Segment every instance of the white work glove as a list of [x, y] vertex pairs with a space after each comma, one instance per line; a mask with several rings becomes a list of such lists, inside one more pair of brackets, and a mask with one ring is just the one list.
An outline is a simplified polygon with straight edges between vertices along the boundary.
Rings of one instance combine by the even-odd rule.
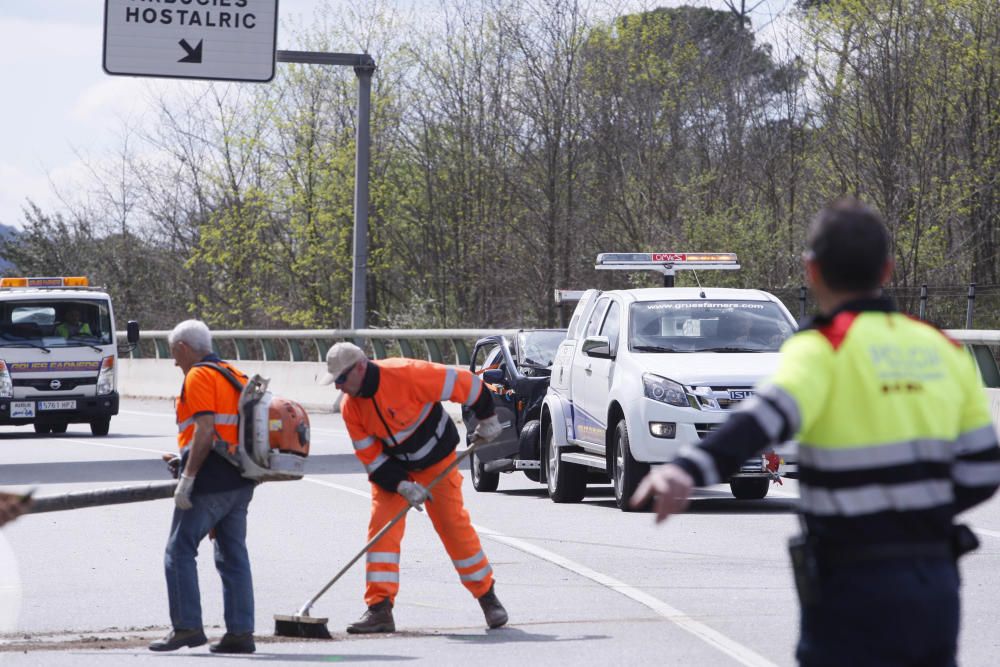
[[182, 474], [180, 478], [174, 494], [174, 499], [176, 507], [182, 510], [188, 510], [193, 507], [193, 503], [191, 499], [191, 495], [195, 478], [186, 474]]
[[421, 504], [432, 497], [429, 491], [418, 483], [408, 480], [404, 480], [399, 483], [397, 487], [397, 493], [404, 497], [411, 506], [419, 511], [423, 511]]
[[484, 419], [480, 420], [474, 432], [474, 437], [485, 442], [489, 442], [495, 439], [501, 433], [502, 428], [496, 415], [493, 415]]

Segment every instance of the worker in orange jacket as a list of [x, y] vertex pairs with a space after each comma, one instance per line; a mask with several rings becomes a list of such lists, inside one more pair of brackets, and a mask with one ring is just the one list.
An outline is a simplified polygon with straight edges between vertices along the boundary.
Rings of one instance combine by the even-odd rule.
[[[462, 475], [455, 468], [429, 493], [425, 486], [454, 460], [459, 437], [454, 423], [440, 402], [447, 399], [471, 407], [479, 422], [474, 435], [486, 442], [495, 439], [502, 429], [494, 413], [491, 395], [478, 377], [466, 370], [413, 359], [370, 360], [358, 346], [347, 342], [334, 344], [327, 353], [328, 372], [320, 384], [333, 384], [344, 393], [341, 411], [356, 454], [364, 466], [372, 483], [372, 508], [368, 531], [369, 540], [408, 503], [419, 511], [424, 501], [430, 518], [462, 582], [480, 604], [490, 629], [505, 625], [509, 616], [495, 594], [492, 569], [464, 506], [461, 490]], [[347, 627], [347, 633], [395, 632], [392, 609], [399, 587], [400, 544], [405, 531], [405, 516], [366, 553], [366, 582], [365, 601], [368, 608], [361, 619]]]

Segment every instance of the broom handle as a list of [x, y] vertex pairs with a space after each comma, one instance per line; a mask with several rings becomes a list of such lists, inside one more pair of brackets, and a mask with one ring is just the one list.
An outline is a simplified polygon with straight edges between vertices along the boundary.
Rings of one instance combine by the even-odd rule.
[[[297, 616], [307, 616], [313, 604], [335, 583], [364, 555], [382, 538], [384, 534], [403, 518], [412, 506], [407, 505], [377, 532], [359, 552], [318, 592], [298, 610]], [[437, 475], [425, 488], [429, 491], [475, 450], [477, 446], [484, 441], [476, 438], [466, 449], [457, 456], [455, 460]]]

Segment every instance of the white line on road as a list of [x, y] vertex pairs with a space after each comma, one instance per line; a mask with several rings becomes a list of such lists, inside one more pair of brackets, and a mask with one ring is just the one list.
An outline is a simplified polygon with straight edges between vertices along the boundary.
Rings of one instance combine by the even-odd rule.
[[138, 447], [105, 443], [88, 438], [70, 439], [72, 438], [49, 438], [53, 440], [65, 442], [81, 445], [86, 445], [100, 447], [153, 453], [159, 455], [166, 453], [172, 453], [165, 450], [157, 450]]
[[[719, 632], [697, 621], [670, 605], [642, 591], [611, 577], [598, 572], [555, 553], [520, 539], [508, 536], [481, 525], [473, 524], [477, 531], [483, 535], [513, 548], [549, 562], [613, 590], [647, 607], [674, 624], [731, 657], [739, 663], [751, 667], [777, 667], [773, 663], [749, 648], [733, 640]], [[370, 499], [369, 493], [350, 487], [322, 480], [306, 477], [304, 480]]]
[[476, 525], [477, 530], [484, 535], [509, 546], [540, 558], [611, 589], [649, 608], [686, 631], [731, 657], [738, 662], [749, 667], [776, 667], [773, 663], [749, 648], [731, 639], [719, 632], [697, 621], [670, 605], [636, 588], [547, 550], [517, 538], [507, 536], [482, 526]]

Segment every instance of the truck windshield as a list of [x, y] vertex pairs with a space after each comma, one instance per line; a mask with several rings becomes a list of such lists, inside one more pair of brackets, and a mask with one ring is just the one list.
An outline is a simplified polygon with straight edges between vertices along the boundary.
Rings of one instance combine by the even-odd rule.
[[764, 301], [728, 301], [690, 300], [686, 301], [658, 301], [633, 303], [630, 309], [629, 340], [630, 349], [640, 352], [776, 352], [794, 330], [794, 325], [775, 303]]
[[113, 336], [109, 306], [107, 300], [85, 299], [75, 299], [57, 300], [40, 300], [0, 301], [0, 345], [23, 343], [42, 345], [46, 347], [89, 346], [111, 344]]

